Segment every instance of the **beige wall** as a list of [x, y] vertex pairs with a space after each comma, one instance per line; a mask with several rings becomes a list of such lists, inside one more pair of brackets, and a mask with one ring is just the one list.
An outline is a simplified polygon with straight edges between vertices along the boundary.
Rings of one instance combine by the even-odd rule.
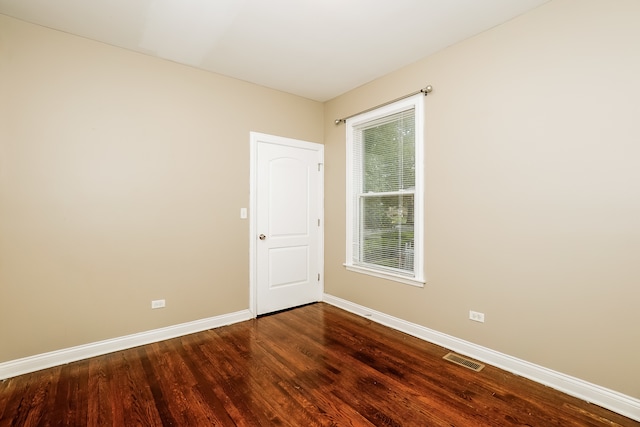
[[[319, 103], [25, 23], [0, 15], [0, 362], [49, 351], [246, 309], [248, 305], [249, 221], [239, 219], [239, 209], [249, 205], [249, 131], [257, 131], [317, 142], [323, 142], [323, 106]], [[150, 300], [163, 298], [168, 302], [165, 310], [150, 310]]]
[[[354, 302], [469, 341], [640, 398], [640, 195], [640, 3], [636, 0], [554, 0], [536, 10], [328, 102], [325, 107], [326, 181], [326, 216], [326, 292]], [[333, 120], [433, 84], [434, 92], [426, 98], [426, 287], [418, 288], [353, 273], [344, 270], [345, 126], [334, 126]], [[486, 313], [485, 324], [468, 321], [469, 309]]]

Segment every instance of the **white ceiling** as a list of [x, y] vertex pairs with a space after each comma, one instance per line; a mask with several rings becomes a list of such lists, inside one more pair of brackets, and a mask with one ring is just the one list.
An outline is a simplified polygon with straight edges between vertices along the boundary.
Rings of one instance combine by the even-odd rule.
[[0, 0], [0, 13], [91, 39], [218, 73], [319, 101], [325, 101], [420, 59], [441, 49], [500, 24], [550, 0]]

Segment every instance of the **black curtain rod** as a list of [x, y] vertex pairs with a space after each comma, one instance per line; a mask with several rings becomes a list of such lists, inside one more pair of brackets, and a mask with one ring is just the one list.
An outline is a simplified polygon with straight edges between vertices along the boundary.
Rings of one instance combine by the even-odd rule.
[[336, 126], [342, 123], [346, 123], [346, 120], [356, 116], [376, 109], [393, 103], [420, 93], [424, 93], [425, 97], [427, 94], [432, 92], [433, 88], [431, 85], [428, 85], [424, 88], [419, 90], [403, 96], [370, 108], [343, 118], [337, 119], [334, 122]]

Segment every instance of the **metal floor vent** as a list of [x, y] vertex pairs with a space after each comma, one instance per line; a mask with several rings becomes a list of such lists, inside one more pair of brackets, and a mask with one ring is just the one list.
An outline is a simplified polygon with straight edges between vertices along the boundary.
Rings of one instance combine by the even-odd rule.
[[443, 359], [475, 371], [478, 372], [482, 370], [485, 365], [457, 354], [450, 352], [443, 357]]

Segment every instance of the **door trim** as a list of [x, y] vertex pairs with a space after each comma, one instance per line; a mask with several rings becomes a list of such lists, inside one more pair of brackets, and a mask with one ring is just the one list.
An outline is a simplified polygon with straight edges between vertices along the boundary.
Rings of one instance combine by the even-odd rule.
[[321, 291], [320, 295], [324, 295], [324, 145], [316, 143], [250, 131], [250, 189], [249, 212], [250, 223], [249, 232], [249, 245], [250, 249], [249, 260], [249, 310], [254, 318], [257, 317], [257, 279], [256, 275], [257, 267], [257, 221], [256, 209], [257, 205], [257, 157], [258, 143], [261, 142], [317, 151], [320, 156], [320, 174], [318, 193], [318, 199], [320, 226], [318, 240], [318, 268], [320, 272], [320, 283]]

